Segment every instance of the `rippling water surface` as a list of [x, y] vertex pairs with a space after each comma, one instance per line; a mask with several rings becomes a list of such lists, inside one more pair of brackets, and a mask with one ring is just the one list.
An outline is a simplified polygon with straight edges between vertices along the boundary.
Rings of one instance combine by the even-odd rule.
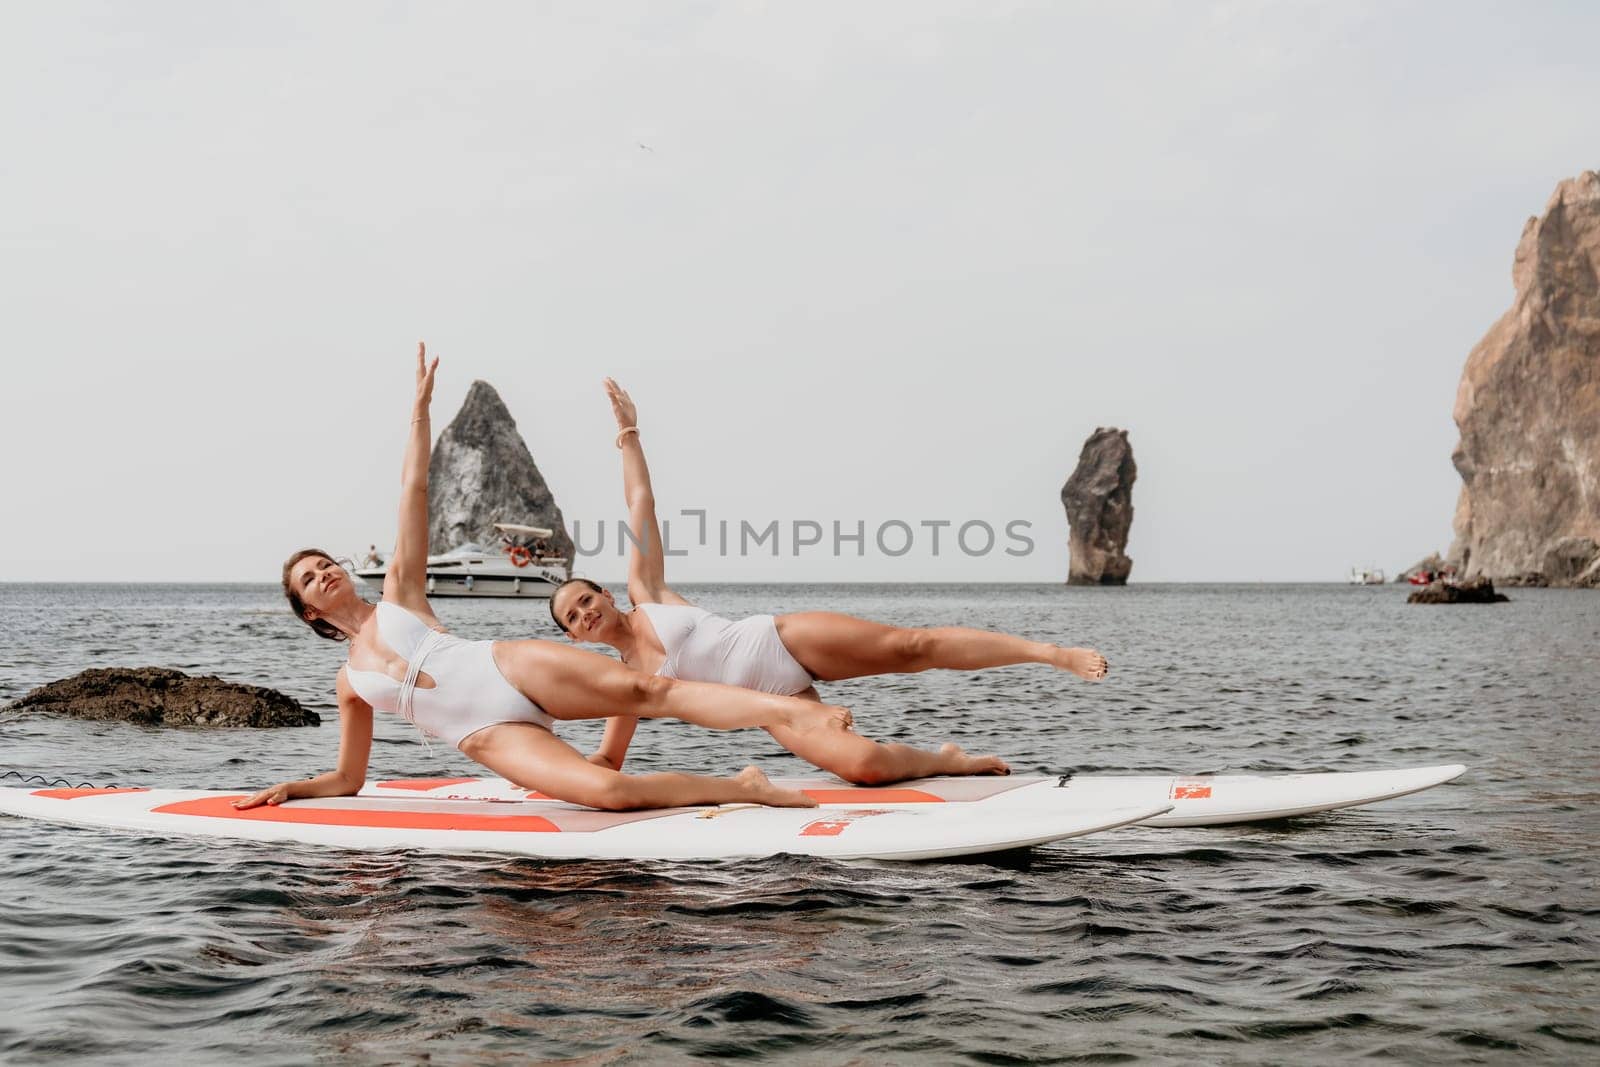
[[[1600, 1051], [1600, 819], [1600, 594], [1522, 589], [1507, 606], [1410, 607], [1401, 589], [1330, 586], [1138, 586], [1117, 590], [1032, 586], [711, 586], [684, 590], [702, 606], [730, 615], [829, 608], [905, 625], [969, 624], [1102, 649], [1114, 669], [1098, 687], [1036, 666], [867, 680], [828, 687], [869, 735], [1001, 752], [1020, 772], [1311, 771], [1462, 762], [1472, 769], [1454, 784], [1364, 809], [1272, 824], [1203, 830], [1123, 830], [993, 859], [896, 865], [780, 858], [756, 863], [576, 863], [187, 841], [0, 820], [0, 1061], [191, 1062], [663, 1062], [775, 1055], [815, 1062], [1057, 1062], [1138, 1058], [1281, 1062], [1389, 1054], [1411, 1062], [1592, 1061]], [[271, 586], [0, 586], [0, 703], [90, 665], [160, 665], [278, 687], [325, 715], [321, 729], [216, 733], [0, 715], [0, 768], [99, 782], [240, 789], [330, 768], [338, 743], [331, 684], [341, 653], [290, 619]], [[724, 773], [753, 758], [772, 774], [803, 770], [760, 732], [721, 734], [655, 721], [635, 741], [637, 767]], [[544, 605], [438, 601], [440, 618], [466, 637], [551, 636]], [[449, 748], [427, 753], [403, 723], [380, 722], [372, 776], [473, 775], [473, 765]], [[599, 726], [580, 723], [562, 735], [591, 747]]]

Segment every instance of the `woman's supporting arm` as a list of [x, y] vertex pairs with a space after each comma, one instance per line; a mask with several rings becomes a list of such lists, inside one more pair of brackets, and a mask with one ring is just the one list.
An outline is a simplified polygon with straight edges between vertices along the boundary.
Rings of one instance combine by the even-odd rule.
[[628, 586], [630, 600], [634, 603], [689, 603], [666, 586], [664, 574], [664, 547], [656, 512], [651, 479], [638, 433], [636, 408], [630, 397], [613, 379], [607, 378], [604, 384], [619, 428], [617, 444], [622, 453], [623, 480], [632, 544], [629, 563]]
[[389, 564], [383, 587], [383, 599], [414, 609], [426, 610], [426, 570], [429, 547], [428, 478], [431, 447], [431, 430], [429, 408], [438, 360], [426, 361], [425, 345], [419, 342], [416, 369], [416, 389], [409, 436], [403, 466], [398, 529], [394, 554]]
[[618, 716], [607, 720], [601, 743], [595, 753], [588, 758], [591, 763], [614, 770], [621, 770], [630, 744], [638, 725], [638, 718]]
[[341, 730], [337, 769], [310, 779], [281, 783], [235, 803], [235, 807], [243, 810], [264, 804], [275, 805], [291, 799], [354, 795], [364, 786], [370, 756], [373, 726], [372, 708], [357, 696], [347, 680], [345, 672], [342, 668], [337, 677], [337, 692]]

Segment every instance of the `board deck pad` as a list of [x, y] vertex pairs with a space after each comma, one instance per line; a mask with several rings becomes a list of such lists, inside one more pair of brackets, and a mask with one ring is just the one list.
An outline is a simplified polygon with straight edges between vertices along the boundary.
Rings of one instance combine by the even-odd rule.
[[[1142, 826], [1215, 826], [1309, 815], [1388, 800], [1443, 784], [1466, 772], [1463, 764], [1353, 772], [1267, 775], [1087, 775], [932, 778], [907, 781], [883, 788], [857, 787], [833, 778], [773, 779], [776, 785], [802, 790], [824, 806], [849, 805], [896, 807], [943, 805], [994, 812], [1022, 810], [1069, 810], [1105, 807], [1171, 804], [1172, 811], [1143, 820]], [[403, 795], [436, 797], [447, 800], [484, 800], [550, 802], [549, 798], [500, 779], [390, 779], [367, 784], [362, 795]]]
[[0, 813], [97, 828], [208, 838], [224, 838], [360, 849], [413, 849], [447, 852], [483, 852], [567, 859], [673, 860], [765, 857], [784, 853], [848, 859], [912, 860], [977, 854], [1026, 847], [1116, 828], [1169, 811], [1171, 802], [1048, 810], [987, 811], [973, 804], [853, 804], [801, 809], [745, 805], [624, 812], [605, 812], [547, 800], [449, 798], [402, 787], [386, 795], [309, 799], [239, 810], [232, 803], [248, 793], [165, 789], [0, 789]]

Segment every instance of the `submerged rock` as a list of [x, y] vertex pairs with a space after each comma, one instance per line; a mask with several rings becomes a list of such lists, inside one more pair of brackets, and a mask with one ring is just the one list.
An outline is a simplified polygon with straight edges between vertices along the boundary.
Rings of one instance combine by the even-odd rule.
[[1098, 427], [1083, 445], [1077, 466], [1060, 493], [1069, 525], [1069, 585], [1124, 585], [1131, 572], [1132, 560], [1125, 553], [1133, 516], [1131, 494], [1137, 471], [1126, 430]]
[[1514, 303], [1469, 354], [1459, 386], [1453, 414], [1461, 435], [1452, 460], [1464, 481], [1454, 520], [1456, 536], [1448, 557], [1467, 578], [1485, 576], [1503, 584], [1600, 585], [1600, 171], [1559, 183], [1542, 217], [1528, 219], [1514, 256]]
[[1431, 604], [1481, 603], [1507, 602], [1510, 598], [1497, 592], [1489, 578], [1480, 578], [1459, 584], [1436, 581], [1411, 593], [1408, 597], [1408, 603]]
[[549, 554], [572, 558], [573, 545], [565, 529], [563, 516], [503, 401], [491, 385], [479, 379], [472, 384], [460, 411], [440, 436], [432, 452], [429, 473], [430, 552], [441, 553], [470, 542], [488, 546], [501, 544], [494, 523], [540, 526], [553, 530], [548, 546]]
[[291, 727], [320, 725], [320, 716], [286, 695], [268, 688], [229, 682], [210, 676], [193, 677], [171, 668], [143, 667], [139, 668], [95, 668], [35, 689], [11, 705], [8, 710], [31, 710], [89, 720], [130, 722], [145, 725], [216, 727]]

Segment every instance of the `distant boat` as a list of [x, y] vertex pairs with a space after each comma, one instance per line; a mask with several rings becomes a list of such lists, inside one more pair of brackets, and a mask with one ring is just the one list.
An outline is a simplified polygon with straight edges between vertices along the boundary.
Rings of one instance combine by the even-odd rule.
[[1453, 564], [1445, 563], [1436, 571], [1422, 570], [1406, 577], [1409, 584], [1419, 586], [1425, 586], [1437, 581], [1447, 584], [1455, 584], [1457, 580], [1457, 574]]
[[1348, 584], [1359, 585], [1383, 585], [1386, 580], [1384, 570], [1377, 568], [1362, 569], [1353, 567], [1347, 578]]
[[[446, 553], [428, 557], [426, 573], [428, 596], [448, 597], [548, 599], [558, 587], [570, 577], [567, 558], [547, 555], [546, 543], [554, 534], [550, 529], [510, 524], [495, 524], [503, 543], [498, 551], [472, 543], [464, 544]], [[390, 563], [373, 553], [354, 571], [358, 578], [381, 585]]]

